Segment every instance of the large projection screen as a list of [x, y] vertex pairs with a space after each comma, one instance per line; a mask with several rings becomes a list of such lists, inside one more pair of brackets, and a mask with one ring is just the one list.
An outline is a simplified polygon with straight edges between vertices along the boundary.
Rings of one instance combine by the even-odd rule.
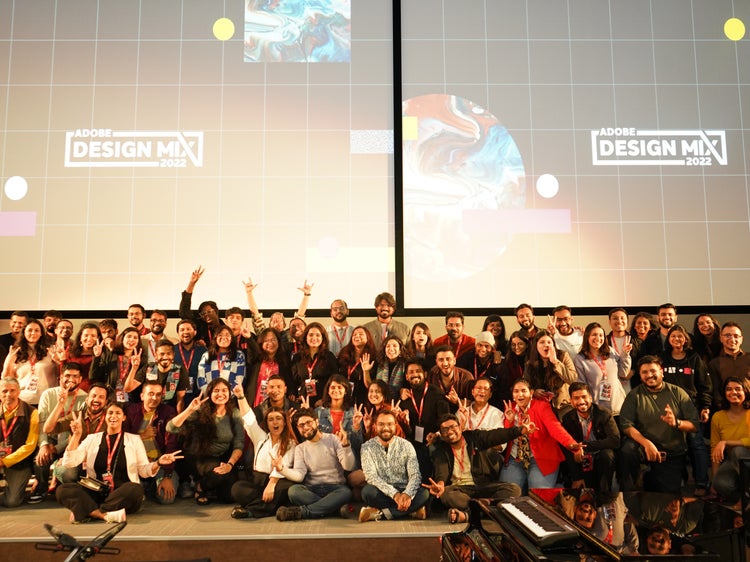
[[454, 308], [511, 307], [525, 301], [540, 306], [568, 305], [597, 307], [652, 305], [668, 301], [683, 305], [749, 305], [750, 247], [748, 173], [750, 114], [750, 44], [743, 27], [750, 24], [750, 2], [726, 0], [410, 0], [402, 3], [403, 62], [404, 298], [405, 306]]
[[252, 275], [260, 308], [295, 308], [301, 296], [297, 290], [306, 279], [315, 283], [313, 307], [326, 306], [334, 297], [346, 296], [351, 307], [372, 307], [372, 296], [395, 285], [393, 189], [393, 64], [392, 9], [390, 0], [277, 0], [0, 0], [0, 238], [2, 242], [0, 309], [122, 310], [135, 301], [151, 308], [175, 309], [192, 270], [201, 265], [207, 270], [195, 291], [195, 300], [215, 299], [221, 308], [244, 304], [243, 280]]

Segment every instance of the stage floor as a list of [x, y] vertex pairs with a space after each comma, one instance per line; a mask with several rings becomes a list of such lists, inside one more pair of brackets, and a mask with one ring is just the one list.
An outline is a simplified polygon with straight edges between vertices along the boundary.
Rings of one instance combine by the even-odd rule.
[[[243, 559], [249, 553], [235, 541], [253, 541], [256, 562], [272, 558], [260, 554], [261, 547], [284, 552], [287, 560], [304, 559], [314, 553], [329, 552], [336, 546], [351, 554], [367, 544], [368, 560], [387, 560], [386, 552], [392, 549], [406, 553], [414, 549], [428, 555], [421, 560], [438, 560], [429, 553], [439, 553], [439, 538], [443, 533], [461, 530], [462, 526], [450, 525], [443, 510], [424, 521], [410, 519], [361, 523], [357, 519], [360, 504], [356, 504], [349, 518], [333, 517], [317, 520], [279, 522], [274, 518], [235, 520], [230, 517], [231, 505], [213, 503], [207, 506], [198, 506], [194, 500], [178, 500], [172, 506], [163, 506], [147, 500], [139, 513], [127, 517], [128, 526], [109, 544], [131, 554], [125, 559], [134, 560], [192, 559], [209, 554], [215, 560], [232, 560], [232, 548], [243, 551]], [[105, 530], [107, 524], [101, 521], [75, 525], [69, 523], [69, 512], [50, 499], [42, 503], [13, 509], [0, 509], [0, 551], [28, 553], [35, 542], [53, 542], [42, 525], [46, 522], [85, 543]], [[61, 560], [65, 557], [59, 553], [35, 552], [33, 560]], [[213, 545], [209, 550], [200, 547], [203, 542]], [[407, 554], [402, 560], [416, 559]]]

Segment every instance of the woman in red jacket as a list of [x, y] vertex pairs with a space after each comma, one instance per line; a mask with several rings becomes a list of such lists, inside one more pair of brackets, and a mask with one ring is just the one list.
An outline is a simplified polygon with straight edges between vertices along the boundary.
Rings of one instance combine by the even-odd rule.
[[519, 379], [512, 387], [513, 402], [505, 401], [505, 428], [532, 422], [535, 430], [527, 436], [522, 436], [507, 445], [505, 453], [506, 461], [500, 475], [500, 481], [514, 483], [520, 486], [525, 494], [529, 488], [550, 488], [555, 487], [560, 464], [564, 461], [564, 456], [557, 443], [573, 451], [578, 450], [581, 446], [563, 427], [553, 412], [549, 402], [533, 398], [534, 390], [526, 379]]

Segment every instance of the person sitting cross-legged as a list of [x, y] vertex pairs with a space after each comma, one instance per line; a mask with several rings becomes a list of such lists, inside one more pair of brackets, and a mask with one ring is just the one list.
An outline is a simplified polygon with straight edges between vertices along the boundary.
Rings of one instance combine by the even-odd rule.
[[465, 522], [470, 498], [488, 498], [494, 501], [521, 496], [521, 487], [514, 483], [498, 482], [499, 473], [503, 461], [502, 454], [494, 448], [536, 430], [533, 422], [513, 427], [488, 430], [478, 430], [462, 431], [458, 417], [452, 414], [446, 414], [440, 418], [439, 426], [440, 436], [432, 456], [434, 473], [428, 484], [422, 484], [449, 509], [448, 516], [451, 523]]
[[294, 422], [303, 440], [295, 449], [293, 467], [288, 466], [280, 455], [273, 460], [274, 469], [288, 479], [298, 483], [291, 486], [288, 491], [289, 500], [293, 505], [289, 507], [282, 506], [277, 509], [276, 516], [279, 521], [319, 518], [338, 512], [342, 506], [350, 501], [352, 493], [346, 482], [345, 471], [351, 471], [355, 467], [356, 459], [346, 433], [342, 428], [337, 434], [321, 433], [316, 412], [308, 408], [302, 408], [293, 415]]
[[366, 505], [360, 512], [358, 521], [362, 522], [381, 519], [397, 519], [410, 515], [416, 519], [426, 519], [426, 504], [429, 499], [429, 492], [421, 487], [421, 475], [417, 458], [413, 445], [406, 440], [395, 435], [397, 424], [396, 415], [390, 410], [380, 410], [375, 420], [377, 436], [364, 443], [361, 450], [362, 466], [367, 482], [362, 491], [362, 497]]

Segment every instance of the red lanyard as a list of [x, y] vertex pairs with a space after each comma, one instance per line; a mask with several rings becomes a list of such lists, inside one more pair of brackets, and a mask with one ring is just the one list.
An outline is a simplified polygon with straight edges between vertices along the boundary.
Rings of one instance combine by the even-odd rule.
[[455, 357], [459, 357], [459, 351], [463, 342], [465, 338], [466, 337], [463, 333], [453, 349]]
[[86, 423], [87, 431], [87, 435], [94, 433], [96, 433], [100, 431], [104, 421], [105, 417], [106, 416], [102, 413], [99, 418], [99, 421], [95, 431], [91, 432], [91, 420], [87, 418], [85, 421]]
[[317, 362], [319, 358], [319, 354], [316, 354], [315, 358], [312, 363], [307, 365], [307, 368], [308, 376], [311, 380], [312, 378], [313, 372]]
[[452, 452], [456, 461], [459, 465], [460, 473], [462, 476], [465, 470], [464, 458], [464, 454], [465, 446], [463, 442], [463, 437], [462, 439], [462, 446], [459, 454], [457, 454], [455, 448], [451, 447]]
[[348, 375], [347, 379], [351, 380], [352, 375], [357, 368], [360, 363], [360, 360], [356, 360], [358, 361], [352, 366], [353, 367], [347, 368]]
[[122, 437], [122, 432], [119, 432], [113, 447], [110, 441], [108, 433], [104, 435], [107, 445], [108, 452], [107, 455], [107, 466], [106, 468], [107, 472], [111, 472], [112, 460], [117, 451], [120, 441]]
[[[480, 428], [488, 412], [489, 412], [489, 408], [490, 404], [488, 404], [484, 406], [484, 411], [476, 426], [476, 428]], [[469, 425], [469, 430], [475, 429], [473, 426], [472, 420], [471, 411], [470, 412], [468, 423]]]
[[484, 369], [481, 373], [482, 374], [479, 373], [477, 360], [475, 355], [474, 364], [474, 376], [475, 380], [479, 378], [484, 375], [487, 371], [489, 367], [491, 360], [488, 360], [486, 365]]
[[335, 327], [337, 326], [333, 326], [333, 331], [336, 338], [339, 343], [340, 347], [343, 347], [344, 345], [345, 336], [348, 329], [348, 325], [343, 328], [342, 334], [343, 335], [339, 336], [338, 328]]
[[607, 378], [606, 363], [600, 359], [601, 358], [597, 355], [592, 354], [592, 358], [599, 368], [602, 373], [604, 381], [605, 380], [606, 382]]
[[3, 440], [7, 445], [8, 440], [19, 418], [14, 414], [13, 420], [8, 429], [6, 426], [4, 411], [2, 415], [2, 419], [0, 422], [0, 426], [2, 430]]
[[156, 358], [156, 352], [155, 345], [154, 345], [152, 337], [149, 337], [149, 342], [148, 340], [149, 347], [152, 357]]
[[[122, 383], [125, 379], [130, 369], [130, 360], [121, 355], [122, 356], [118, 356], [118, 361], [119, 381]], [[123, 360], [125, 361], [123, 366]]]
[[410, 391], [411, 400], [417, 413], [417, 422], [421, 424], [421, 419], [424, 403], [425, 397], [427, 393], [428, 387], [428, 383], [425, 383], [425, 387], [419, 407], [417, 407], [414, 397], [413, 391]]
[[183, 346], [180, 344], [178, 348], [184, 367], [189, 371], [195, 352], [195, 347], [192, 348], [190, 353], [189, 360], [186, 360], [183, 350]]

